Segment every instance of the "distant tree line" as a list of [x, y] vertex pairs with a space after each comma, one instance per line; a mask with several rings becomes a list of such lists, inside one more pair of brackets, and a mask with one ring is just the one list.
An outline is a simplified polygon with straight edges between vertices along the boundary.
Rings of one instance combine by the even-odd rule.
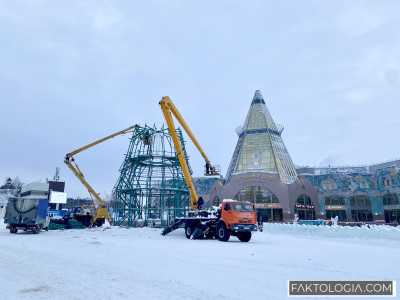
[[[74, 198], [70, 197], [72, 198], [67, 198], [67, 202], [66, 205], [63, 205], [63, 209], [64, 208], [70, 209], [74, 207], [78, 207], [82, 205], [88, 206], [92, 206], [93, 204], [92, 200], [89, 198], [79, 198], [81, 197]], [[115, 197], [114, 194], [110, 194], [106, 192], [105, 192], [101, 195], [100, 196], [102, 200], [103, 200], [104, 204], [107, 209], [111, 209], [114, 208], [115, 201]], [[97, 203], [97, 201], [94, 202]]]
[[81, 205], [88, 206], [92, 205], [92, 201], [90, 199], [86, 198], [82, 198], [78, 197], [79, 198], [67, 198], [67, 203], [62, 207], [65, 208], [70, 209], [74, 207], [80, 207]]

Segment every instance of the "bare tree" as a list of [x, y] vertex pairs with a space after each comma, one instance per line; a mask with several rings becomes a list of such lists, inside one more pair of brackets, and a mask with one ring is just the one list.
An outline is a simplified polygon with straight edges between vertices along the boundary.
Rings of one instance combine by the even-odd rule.
[[103, 191], [102, 197], [101, 197], [104, 202], [106, 209], [108, 209], [113, 208], [114, 204], [114, 198], [112, 192], [111, 194], [105, 191], [104, 193]]
[[20, 179], [18, 176], [16, 177], [12, 180], [12, 184], [15, 188], [15, 190], [14, 194], [17, 195], [20, 191], [22, 187], [24, 184]]
[[14, 196], [13, 190], [5, 190], [5, 191], [0, 193], [0, 207], [5, 207], [7, 203], [9, 198]]

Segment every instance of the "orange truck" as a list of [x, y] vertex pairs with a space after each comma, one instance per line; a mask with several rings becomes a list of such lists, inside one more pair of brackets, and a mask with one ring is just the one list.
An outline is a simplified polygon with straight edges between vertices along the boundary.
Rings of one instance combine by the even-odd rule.
[[185, 234], [188, 239], [216, 238], [221, 241], [227, 242], [231, 235], [237, 237], [240, 241], [245, 242], [251, 241], [252, 231], [257, 231], [256, 220], [256, 214], [254, 210], [254, 206], [248, 202], [225, 199], [220, 206], [220, 207], [208, 210], [189, 212], [188, 217], [178, 218], [175, 219], [175, 223], [163, 230], [162, 235], [165, 235], [178, 228], [184, 226], [185, 230]]

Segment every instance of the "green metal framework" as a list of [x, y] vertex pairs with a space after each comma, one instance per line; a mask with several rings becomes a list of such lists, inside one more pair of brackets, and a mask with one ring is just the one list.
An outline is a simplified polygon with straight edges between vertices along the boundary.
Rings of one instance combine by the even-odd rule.
[[[168, 226], [174, 218], [184, 216], [189, 209], [190, 201], [190, 193], [185, 182], [183, 174], [168, 128], [163, 127], [158, 131], [155, 126], [151, 127], [146, 125], [142, 127], [138, 126], [134, 130], [127, 153], [120, 169], [120, 176], [114, 188], [115, 205], [114, 224], [132, 227], [145, 226]], [[178, 127], [177, 131], [187, 162], [188, 160], [181, 130]]]

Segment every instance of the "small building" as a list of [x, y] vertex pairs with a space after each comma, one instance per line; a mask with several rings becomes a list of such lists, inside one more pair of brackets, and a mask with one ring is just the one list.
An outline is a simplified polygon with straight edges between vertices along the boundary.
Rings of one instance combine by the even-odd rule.
[[13, 179], [9, 178], [5, 181], [5, 184], [1, 186], [0, 187], [0, 193], [4, 193], [9, 191], [13, 191], [17, 188], [12, 184], [12, 180]]
[[373, 164], [369, 166], [369, 173], [374, 173], [378, 172], [382, 170], [393, 169], [400, 169], [400, 159], [394, 159], [396, 160], [392, 160], [381, 163]]

